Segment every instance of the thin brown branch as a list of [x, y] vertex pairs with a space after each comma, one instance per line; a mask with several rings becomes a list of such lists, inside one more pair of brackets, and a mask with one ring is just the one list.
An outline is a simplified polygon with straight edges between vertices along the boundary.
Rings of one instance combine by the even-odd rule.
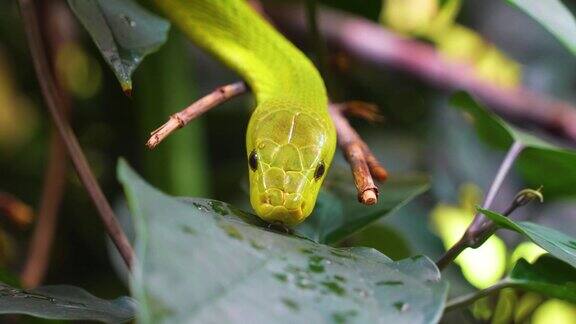
[[44, 99], [53, 121], [63, 141], [79, 177], [97, 209], [107, 232], [130, 269], [134, 260], [134, 252], [129, 242], [115, 216], [95, 177], [90, 168], [76, 137], [59, 108], [62, 104], [62, 99], [56, 88], [55, 81], [52, 75], [40, 32], [40, 28], [36, 14], [35, 6], [33, 0], [19, 0], [20, 10], [28, 43], [30, 48], [31, 56]]
[[44, 178], [44, 183], [38, 211], [38, 217], [30, 243], [28, 250], [28, 255], [21, 274], [21, 281], [24, 288], [33, 288], [39, 285], [43, 280], [49, 264], [50, 254], [57, 223], [59, 207], [63, 196], [66, 180], [67, 161], [65, 148], [56, 133], [51, 134], [50, 149], [48, 162]]
[[[371, 151], [368, 146], [351, 126], [343, 115], [343, 111], [347, 109], [345, 104], [331, 104], [329, 110], [332, 118], [335, 124], [337, 132], [339, 145], [343, 150], [346, 157], [351, 166], [358, 192], [358, 197], [359, 201], [365, 204], [371, 205], [377, 203], [378, 193], [378, 189], [374, 182], [373, 177], [380, 181], [384, 181], [387, 177], [387, 172], [378, 161]], [[207, 111], [232, 98], [250, 91], [244, 82], [236, 82], [231, 84], [220, 87], [211, 93], [195, 102], [183, 110], [172, 115], [168, 121], [152, 133], [150, 138], [147, 143], [148, 148], [154, 148], [168, 136], [176, 130], [183, 127], [191, 121]]]
[[[460, 240], [444, 253], [436, 263], [437, 267], [442, 271], [457, 258], [459, 254], [467, 248], [477, 248], [487, 240], [494, 232], [496, 228], [494, 223], [482, 214], [478, 212]], [[500, 166], [498, 171], [491, 185], [482, 205], [484, 209], [490, 208], [495, 199], [498, 192], [517, 158], [524, 148], [521, 142], [514, 142], [508, 151]], [[510, 208], [503, 214], [506, 216], [510, 215], [513, 211], [521, 205], [516, 202], [519, 199], [515, 199]]]
[[[56, 130], [52, 129], [50, 136], [50, 147], [47, 165], [44, 177], [44, 183], [40, 200], [37, 220], [28, 249], [28, 255], [21, 274], [21, 281], [24, 288], [33, 288], [39, 286], [43, 281], [49, 265], [51, 251], [58, 221], [59, 211], [65, 188], [68, 167], [65, 147]], [[46, 32], [42, 35], [47, 43], [52, 68], [53, 76], [58, 79], [55, 67], [56, 57], [63, 46], [75, 40], [73, 31], [74, 29], [73, 20], [70, 12], [63, 1], [51, 1], [41, 3], [37, 13], [41, 18], [41, 24]], [[58, 107], [67, 119], [71, 111], [71, 99], [69, 95], [62, 87], [60, 82], [56, 82], [57, 89], [62, 99], [62, 106]]]
[[381, 165], [370, 150], [367, 145], [349, 123], [342, 113], [346, 104], [331, 104], [329, 110], [337, 132], [338, 144], [344, 152], [345, 156], [351, 167], [356, 187], [358, 191], [358, 199], [362, 204], [372, 205], [377, 203], [378, 195], [378, 188], [374, 182], [373, 177], [380, 181], [384, 181], [387, 177], [387, 172]]
[[166, 123], [151, 133], [151, 136], [146, 144], [150, 149], [154, 148], [167, 137], [176, 130], [183, 127], [193, 120], [209, 110], [233, 98], [249, 91], [249, 90], [245, 83], [241, 81], [220, 87], [215, 90], [211, 93], [198, 100], [183, 110], [172, 115]]
[[[516, 120], [527, 121], [575, 142], [576, 142], [576, 107], [566, 102], [521, 87], [515, 88], [500, 87], [478, 77], [470, 66], [445, 59], [432, 46], [419, 41], [405, 38], [393, 33], [376, 23], [353, 15], [323, 8], [319, 10], [319, 29], [331, 48], [344, 51], [354, 59], [375, 65], [393, 68], [410, 74], [436, 87], [449, 90], [465, 90], [471, 93], [490, 106], [496, 112]], [[271, 6], [266, 12], [280, 28], [299, 39], [305, 39], [307, 32], [307, 26], [302, 8], [294, 6]]]

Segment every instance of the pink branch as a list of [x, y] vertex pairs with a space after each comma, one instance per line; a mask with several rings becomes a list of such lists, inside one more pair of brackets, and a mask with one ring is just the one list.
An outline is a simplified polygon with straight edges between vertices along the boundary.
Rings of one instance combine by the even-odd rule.
[[[439, 88], [450, 90], [466, 90], [491, 107], [496, 112], [511, 118], [529, 122], [560, 135], [576, 143], [576, 107], [566, 102], [523, 88], [505, 88], [496, 86], [476, 76], [470, 66], [446, 60], [431, 46], [422, 42], [402, 37], [387, 30], [378, 24], [363, 18], [329, 9], [321, 9], [319, 23], [320, 31], [331, 47], [344, 51], [357, 60], [380, 66], [390, 67], [410, 74]], [[274, 6], [266, 11], [278, 26], [290, 34], [302, 37], [307, 31], [304, 10], [293, 6]]]

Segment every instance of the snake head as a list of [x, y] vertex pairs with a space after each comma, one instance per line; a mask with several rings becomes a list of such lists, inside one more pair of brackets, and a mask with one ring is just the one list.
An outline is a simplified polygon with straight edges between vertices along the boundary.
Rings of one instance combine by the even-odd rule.
[[253, 114], [249, 126], [247, 140], [247, 156], [250, 179], [250, 197], [251, 203], [257, 215], [265, 221], [293, 226], [301, 222], [310, 215], [314, 207], [319, 190], [331, 163], [335, 148], [335, 134], [334, 127], [328, 116], [306, 111], [272, 109], [259, 114]]

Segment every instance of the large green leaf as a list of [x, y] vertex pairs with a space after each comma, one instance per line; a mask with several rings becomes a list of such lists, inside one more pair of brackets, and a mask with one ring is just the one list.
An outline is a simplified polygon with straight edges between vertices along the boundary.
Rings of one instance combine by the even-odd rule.
[[90, 294], [81, 288], [70, 286], [46, 286], [30, 290], [26, 290], [12, 287], [0, 282], [0, 314], [24, 314], [51, 319], [76, 320], [91, 320], [109, 323], [121, 323], [129, 321], [134, 317], [135, 309], [135, 303], [130, 297], [121, 297], [111, 301], [98, 298]]
[[124, 91], [130, 92], [132, 88], [131, 76], [145, 56], [155, 51], [166, 41], [170, 25], [168, 21], [152, 14], [132, 0], [67, 0], [70, 6], [82, 24], [88, 31], [106, 61], [114, 72]]
[[542, 255], [533, 265], [521, 258], [516, 264], [511, 272], [505, 280], [512, 286], [539, 293], [550, 297], [562, 299], [576, 303], [576, 269], [568, 264], [548, 255]]
[[320, 243], [333, 244], [363, 229], [381, 218], [393, 213], [429, 188], [428, 178], [424, 176], [411, 176], [397, 177], [393, 176], [380, 186], [378, 204], [371, 206], [366, 206], [357, 202], [357, 193], [351, 179], [345, 182], [339, 181], [334, 183], [320, 194], [315, 210], [308, 220], [295, 229], [298, 233]]
[[479, 208], [480, 213], [481, 212], [493, 221], [500, 226], [517, 232], [522, 234], [551, 254], [561, 260], [575, 267], [576, 267], [576, 238], [569, 237], [565, 234], [550, 228], [529, 222], [514, 221], [500, 214], [484, 209]]
[[557, 37], [570, 51], [576, 55], [576, 21], [574, 17], [571, 13], [560, 0], [506, 0], [510, 3], [518, 7], [538, 22], [551, 33]]
[[[468, 113], [472, 117], [474, 125], [480, 137], [489, 144], [503, 150], [507, 150], [515, 140], [522, 143], [525, 147], [519, 157], [517, 162], [524, 179], [534, 186], [543, 186], [544, 195], [548, 198], [567, 196], [576, 196], [576, 152], [560, 148], [506, 123], [504, 120], [484, 108], [468, 94], [461, 92], [453, 96], [451, 101], [452, 105]], [[550, 176], [554, 174], [562, 176]]]
[[121, 161], [119, 165], [119, 178], [124, 186], [136, 229], [136, 248], [138, 259], [134, 271], [132, 289], [140, 304], [138, 318], [143, 323], [272, 323], [293, 323], [298, 322], [321, 323], [389, 323], [432, 323], [438, 321], [444, 304], [447, 288], [433, 262], [424, 256], [394, 262], [375, 250], [366, 248], [337, 249], [305, 239], [271, 231], [255, 216], [239, 211], [225, 203], [204, 199], [188, 199], [184, 202], [166, 195], [152, 188]]

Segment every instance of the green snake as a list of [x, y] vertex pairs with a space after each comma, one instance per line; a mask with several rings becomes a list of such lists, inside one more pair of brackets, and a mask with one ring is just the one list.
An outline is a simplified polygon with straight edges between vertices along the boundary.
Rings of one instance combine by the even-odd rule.
[[246, 135], [246, 142], [251, 204], [257, 215], [267, 222], [292, 226], [301, 222], [312, 213], [321, 185], [334, 156], [336, 144], [336, 133], [328, 111], [328, 100], [324, 83], [319, 73], [308, 58], [264, 20], [244, 0], [155, 0], [159, 7], [196, 44], [209, 52], [241, 75], [250, 87], [256, 98], [256, 107], [251, 116]]

